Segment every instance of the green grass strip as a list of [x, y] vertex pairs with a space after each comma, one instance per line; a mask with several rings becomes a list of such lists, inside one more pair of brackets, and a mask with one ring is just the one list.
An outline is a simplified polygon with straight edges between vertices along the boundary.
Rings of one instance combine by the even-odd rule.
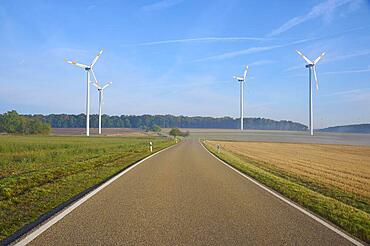
[[149, 156], [149, 141], [153, 141], [154, 153], [175, 143], [167, 138], [153, 137], [64, 137], [42, 136], [0, 136], [0, 241], [11, 235], [24, 226], [36, 220], [46, 213], [84, 191], [126, 168], [139, 160]]

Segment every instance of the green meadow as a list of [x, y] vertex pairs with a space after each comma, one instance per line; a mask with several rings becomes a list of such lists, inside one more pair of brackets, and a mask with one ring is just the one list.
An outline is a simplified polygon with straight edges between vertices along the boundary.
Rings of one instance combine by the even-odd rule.
[[170, 139], [158, 137], [88, 137], [54, 136], [16, 136], [2, 135], [0, 139], [0, 240], [4, 239], [22, 227], [34, 221], [39, 217], [62, 203], [72, 198], [87, 189], [97, 184], [150, 154], [149, 149], [149, 141], [153, 142], [153, 152], [158, 151], [173, 144]]

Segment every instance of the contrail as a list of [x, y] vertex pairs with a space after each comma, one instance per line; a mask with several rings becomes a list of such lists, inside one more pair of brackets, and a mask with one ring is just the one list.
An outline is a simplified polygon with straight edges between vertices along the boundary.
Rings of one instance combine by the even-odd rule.
[[145, 42], [134, 44], [122, 45], [125, 46], [148, 46], [157, 45], [170, 44], [183, 43], [196, 42], [200, 42], [215, 41], [213, 42], [222, 41], [265, 41], [273, 40], [275, 39], [271, 38], [251, 37], [203, 37], [199, 38], [193, 38], [179, 39], [165, 40], [149, 42]]

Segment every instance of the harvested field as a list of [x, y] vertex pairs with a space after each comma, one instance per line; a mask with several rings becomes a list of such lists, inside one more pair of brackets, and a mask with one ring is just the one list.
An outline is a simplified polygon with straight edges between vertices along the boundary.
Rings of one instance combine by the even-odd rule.
[[[346, 230], [366, 241], [370, 240], [370, 146], [364, 146], [313, 144], [285, 143], [249, 142], [227, 141], [217, 141], [209, 140], [205, 142], [208, 149], [230, 164], [295, 201], [337, 224]], [[221, 147], [221, 152], [217, 153], [217, 145]]]
[[[298, 176], [302, 179], [310, 180], [321, 184], [325, 186], [333, 186], [350, 193], [363, 197], [370, 203], [370, 147], [358, 146], [332, 145], [306, 144], [278, 143], [237, 142], [218, 142], [222, 148], [244, 157], [259, 161], [260, 165], [270, 169], [285, 173], [290, 176]], [[215, 144], [217, 142], [209, 141]]]

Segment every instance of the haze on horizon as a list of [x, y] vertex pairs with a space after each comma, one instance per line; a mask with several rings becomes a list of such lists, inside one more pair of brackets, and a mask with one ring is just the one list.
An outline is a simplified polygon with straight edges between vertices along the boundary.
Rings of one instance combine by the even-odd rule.
[[[105, 51], [94, 69], [100, 82], [112, 81], [114, 85], [105, 92], [104, 113], [111, 115], [132, 114], [168, 114], [194, 116], [239, 116], [239, 84], [232, 79], [232, 75], [241, 75], [245, 65], [249, 65], [250, 71], [245, 92], [245, 117], [259, 117], [297, 121], [307, 125], [308, 103], [308, 80], [304, 62], [295, 52], [297, 48], [310, 58], [315, 58], [324, 50], [326, 55], [317, 68], [320, 87], [318, 93], [314, 92], [314, 111], [315, 127], [320, 128], [328, 126], [370, 122], [370, 23], [370, 3], [366, 0], [334, 0], [246, 2], [241, 0], [195, 1], [190, 0], [112, 1], [85, 0], [76, 2], [70, 1], [15, 1], [0, 1], [0, 50], [2, 58], [0, 65], [0, 113], [14, 109], [23, 114], [83, 113], [85, 109], [85, 74], [81, 70], [63, 62], [66, 58], [88, 64], [102, 47]], [[91, 87], [91, 113], [97, 113], [97, 91]]]

